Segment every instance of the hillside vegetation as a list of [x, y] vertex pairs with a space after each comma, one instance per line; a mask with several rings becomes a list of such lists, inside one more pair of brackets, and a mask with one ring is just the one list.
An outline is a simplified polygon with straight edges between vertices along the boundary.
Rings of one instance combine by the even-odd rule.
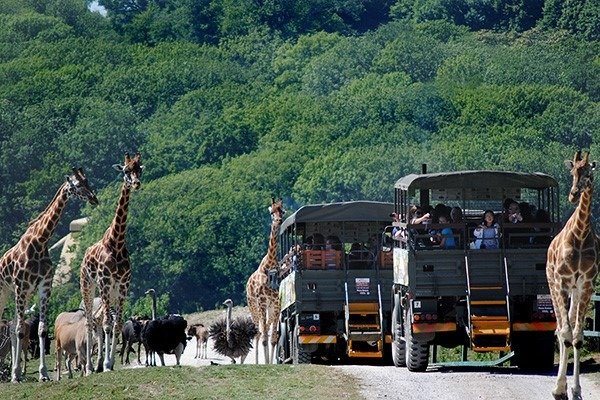
[[[72, 166], [82, 166], [99, 194], [101, 205], [93, 210], [71, 202], [54, 240], [66, 233], [69, 220], [88, 215], [91, 220], [79, 237], [83, 249], [100, 238], [113, 216], [121, 180], [110, 165], [121, 162], [125, 151], [141, 151], [145, 170], [141, 189], [131, 199], [127, 236], [133, 271], [128, 312], [150, 312], [143, 291], [153, 286], [160, 297], [159, 311], [188, 312], [212, 308], [230, 296], [238, 305], [245, 300], [244, 284], [265, 252], [270, 218], [267, 210], [272, 196], [282, 197], [289, 211], [308, 203], [361, 199], [392, 201], [394, 183], [401, 175], [418, 171], [423, 162], [429, 170], [492, 169], [545, 172], [558, 178], [565, 195], [571, 180], [562, 163], [578, 148], [591, 149], [592, 157], [599, 156], [600, 110], [600, 11], [596, 2], [445, 0], [307, 0], [293, 1], [167, 0], [160, 1], [100, 0], [107, 16], [89, 11], [84, 0], [0, 0], [0, 219], [0, 250], [9, 249], [22, 233], [28, 221], [44, 209]], [[71, 282], [53, 290], [52, 313], [79, 305], [77, 272]], [[565, 202], [562, 215], [567, 216], [573, 208]]]

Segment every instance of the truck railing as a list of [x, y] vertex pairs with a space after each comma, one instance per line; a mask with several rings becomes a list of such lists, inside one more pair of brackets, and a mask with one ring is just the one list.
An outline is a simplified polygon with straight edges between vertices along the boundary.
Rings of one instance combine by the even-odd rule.
[[349, 318], [350, 314], [349, 309], [349, 300], [348, 285], [347, 278], [344, 283], [345, 299], [345, 305], [344, 309], [345, 317], [345, 339], [348, 340], [349, 328]]
[[592, 313], [592, 319], [591, 330], [584, 330], [583, 335], [589, 337], [600, 337], [600, 294], [594, 294], [591, 298], [593, 306]]
[[[457, 249], [466, 248], [479, 238], [474, 237], [473, 232], [477, 225], [474, 221], [468, 221], [463, 224], [458, 223], [442, 224], [429, 223], [417, 224], [396, 223], [395, 226], [406, 232], [405, 237], [406, 243], [411, 249], [419, 251], [440, 248], [431, 242], [431, 234], [439, 231], [444, 228], [451, 228]], [[499, 242], [499, 247], [514, 248], [546, 248], [561, 226], [555, 223], [530, 223], [508, 224], [499, 222], [500, 233], [497, 238]]]
[[467, 294], [466, 292], [467, 298], [466, 297], [467, 312], [469, 317], [468, 326], [464, 327], [467, 329], [467, 335], [469, 332], [471, 322], [470, 319], [471, 313], [470, 300], [471, 294], [471, 290], [470, 275], [469, 268], [468, 255], [465, 254], [465, 272], [467, 284]]
[[506, 256], [503, 256], [504, 270], [505, 281], [506, 287], [506, 301], [507, 313], [508, 321], [512, 322], [511, 314], [510, 309], [511, 309], [510, 304], [510, 285], [509, 281], [508, 262]]
[[379, 314], [380, 332], [381, 336], [381, 340], [385, 340], [384, 336], [383, 321], [383, 306], [381, 292], [381, 283], [378, 281], [377, 287], [378, 293]]

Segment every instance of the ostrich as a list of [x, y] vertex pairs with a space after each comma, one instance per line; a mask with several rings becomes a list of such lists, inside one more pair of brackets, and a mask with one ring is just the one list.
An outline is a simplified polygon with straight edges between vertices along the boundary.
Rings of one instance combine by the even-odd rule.
[[218, 320], [211, 325], [209, 331], [209, 337], [213, 338], [215, 351], [220, 354], [230, 358], [233, 364], [237, 363], [234, 358], [239, 357], [242, 365], [252, 346], [252, 342], [254, 338], [258, 333], [257, 327], [249, 316], [232, 318], [232, 312], [233, 302], [230, 298], [222, 303], [227, 306], [226, 317]]

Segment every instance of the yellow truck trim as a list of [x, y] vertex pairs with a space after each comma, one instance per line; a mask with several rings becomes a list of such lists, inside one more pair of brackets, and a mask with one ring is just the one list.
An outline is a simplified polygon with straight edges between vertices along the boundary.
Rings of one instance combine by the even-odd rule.
[[412, 325], [412, 329], [414, 333], [440, 332], [455, 331], [456, 329], [456, 322], [445, 322], [443, 323], [418, 323], [420, 324], [414, 323]]
[[300, 335], [298, 339], [300, 344], [324, 344], [337, 343], [337, 336], [333, 335]]

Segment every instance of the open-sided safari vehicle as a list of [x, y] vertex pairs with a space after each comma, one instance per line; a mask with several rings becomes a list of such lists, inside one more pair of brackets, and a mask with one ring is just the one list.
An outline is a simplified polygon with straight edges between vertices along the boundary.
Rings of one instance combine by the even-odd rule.
[[280, 284], [279, 288], [281, 308], [278, 351], [278, 362], [307, 363], [318, 360], [333, 362], [350, 357], [356, 357], [381, 360], [391, 352], [390, 320], [391, 308], [389, 289], [392, 285], [392, 252], [383, 253], [380, 241], [385, 227], [390, 225], [393, 204], [367, 201], [346, 202], [303, 206], [284, 221], [281, 227], [279, 248], [282, 267], [279, 278]]
[[[393, 256], [392, 315], [392, 354], [395, 366], [406, 366], [413, 371], [423, 371], [428, 367], [432, 345], [450, 347], [462, 346], [475, 352], [496, 352], [502, 355], [514, 355], [510, 361], [522, 368], [546, 369], [553, 367], [555, 319], [545, 274], [547, 248], [552, 238], [559, 230], [558, 184], [554, 178], [545, 174], [492, 171], [464, 171], [443, 173], [413, 174], [400, 178], [395, 185], [395, 211], [399, 218], [386, 232]], [[459, 206], [463, 219], [437, 225], [434, 219], [425, 223], [411, 224], [410, 208], [418, 203], [425, 213], [430, 206], [436, 206], [432, 216]], [[493, 210], [498, 225], [496, 234], [488, 238], [495, 245], [482, 247], [476, 232], [486, 210]], [[505, 222], [503, 206], [510, 198], [521, 205], [522, 220], [517, 223]], [[436, 246], [432, 241], [433, 233], [450, 227], [454, 244], [452, 248]]]

